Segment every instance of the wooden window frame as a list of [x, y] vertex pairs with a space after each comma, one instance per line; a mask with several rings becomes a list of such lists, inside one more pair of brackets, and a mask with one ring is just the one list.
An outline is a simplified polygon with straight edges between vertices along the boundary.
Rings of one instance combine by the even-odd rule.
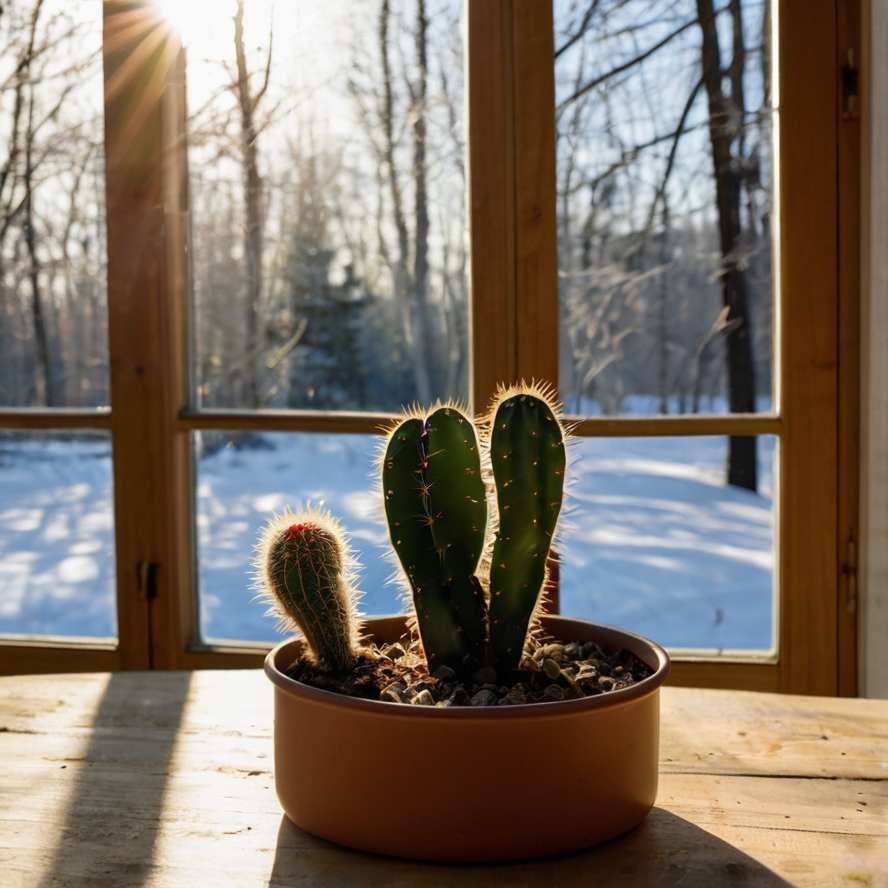
[[[207, 668], [260, 665], [269, 645], [197, 643], [192, 433], [204, 429], [373, 433], [390, 417], [373, 414], [199, 410], [190, 399], [184, 52], [149, 0], [104, 0], [105, 44], [109, 335], [112, 405], [111, 411], [0, 411], [0, 427], [23, 429], [104, 429], [113, 440], [119, 644], [111, 647], [72, 641], [0, 642], [0, 672]], [[776, 333], [780, 386], [774, 414], [637, 418], [583, 418], [577, 433], [588, 436], [772, 434], [780, 437], [782, 478], [775, 507], [779, 545], [779, 655], [772, 660], [676, 661], [674, 683], [830, 695], [856, 693], [856, 628], [850, 600], [853, 565], [844, 563], [845, 542], [857, 538], [859, 382], [859, 118], [842, 112], [841, 67], [859, 40], [860, 7], [851, 0], [777, 0], [781, 19], [794, 25], [777, 30], [780, 98], [779, 285], [784, 296]], [[472, 303], [473, 355], [471, 395], [483, 405], [501, 380], [558, 378], [558, 330], [552, 5], [531, 0], [467, 0], [467, 111]], [[150, 565], [157, 565], [154, 582], [145, 587]]]

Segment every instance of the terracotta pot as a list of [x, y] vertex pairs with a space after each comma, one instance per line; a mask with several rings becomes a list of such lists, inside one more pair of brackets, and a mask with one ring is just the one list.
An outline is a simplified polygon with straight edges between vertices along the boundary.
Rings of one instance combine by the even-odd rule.
[[[283, 674], [299, 653], [301, 639], [286, 641], [270, 652], [265, 662], [266, 673], [275, 686], [274, 763], [277, 795], [287, 816], [302, 829], [329, 840], [361, 850], [414, 859], [462, 861], [496, 861], [538, 857], [580, 849], [618, 836], [641, 822], [654, 804], [658, 780], [659, 689], [669, 675], [670, 663], [665, 650], [640, 636], [576, 619], [548, 616], [543, 623], [553, 636], [565, 641], [595, 641], [608, 648], [627, 648], [656, 670], [654, 675], [626, 689], [586, 698], [541, 704], [474, 708], [439, 708], [355, 699], [303, 685]], [[404, 617], [370, 619], [366, 629], [379, 640], [396, 641], [404, 634]]]

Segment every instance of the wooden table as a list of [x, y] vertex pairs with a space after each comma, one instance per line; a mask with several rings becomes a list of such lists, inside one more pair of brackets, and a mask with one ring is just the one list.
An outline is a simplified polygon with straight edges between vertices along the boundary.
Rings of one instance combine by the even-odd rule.
[[[419, 864], [348, 851], [306, 834], [283, 818], [274, 793], [271, 756], [272, 690], [260, 670], [222, 672], [97, 674], [0, 678], [0, 886], [187, 886], [404, 886], [724, 886], [888, 886], [888, 702], [665, 688], [662, 697], [661, 783], [656, 807], [641, 827], [610, 843], [575, 855], [514, 865], [462, 866]], [[361, 799], [382, 818], [392, 806], [421, 805], [408, 798]], [[540, 799], [540, 817], [559, 817], [558, 800]]]

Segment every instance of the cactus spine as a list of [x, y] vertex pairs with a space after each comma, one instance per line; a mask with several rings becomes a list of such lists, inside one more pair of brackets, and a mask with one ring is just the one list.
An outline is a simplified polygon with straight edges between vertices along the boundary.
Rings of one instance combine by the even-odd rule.
[[445, 405], [426, 417], [411, 417], [395, 427], [389, 435], [383, 459], [382, 476], [385, 512], [392, 544], [411, 587], [419, 632], [431, 672], [442, 664], [465, 676], [485, 663], [486, 631], [486, 601], [476, 573], [487, 535], [487, 503], [477, 438], [472, 424], [457, 408]]
[[283, 626], [296, 625], [302, 632], [317, 663], [331, 671], [348, 672], [356, 664], [357, 636], [355, 605], [358, 594], [351, 584], [352, 559], [340, 527], [328, 512], [309, 509], [296, 513], [289, 511], [275, 518], [267, 525], [258, 546], [257, 583], [262, 595], [271, 605], [270, 612], [277, 614]]

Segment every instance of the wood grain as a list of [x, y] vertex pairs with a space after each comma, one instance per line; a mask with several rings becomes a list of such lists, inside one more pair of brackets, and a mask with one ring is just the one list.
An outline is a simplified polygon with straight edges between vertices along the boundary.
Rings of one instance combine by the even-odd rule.
[[837, 131], [836, 9], [833, 3], [810, 4], [804, 0], [779, 0], [780, 19], [788, 25], [779, 29], [779, 246], [781, 412], [787, 426], [780, 443], [779, 524], [780, 649], [783, 691], [834, 695], [837, 691], [837, 604], [839, 581], [836, 517], [838, 498], [837, 467], [838, 356]]
[[[345, 850], [304, 833], [283, 818], [274, 794], [271, 734], [272, 688], [258, 669], [222, 672], [130, 673], [0, 678], [0, 859], [4, 886], [88, 885], [179, 886], [187, 884], [231, 886], [289, 885], [496, 886], [653, 885], [834, 886], [876, 883], [885, 876], [888, 857], [888, 708], [887, 702], [667, 688], [662, 691], [661, 782], [656, 808], [638, 829], [604, 846], [566, 857], [501, 866], [458, 866], [417, 864]], [[417, 804], [411, 799], [355, 799], [383, 818], [389, 805]], [[541, 812], [557, 817], [557, 800], [541, 800]]]
[[514, 130], [512, 108], [514, 98], [512, 16], [512, 0], [486, 0], [467, 3], [467, 82], [466, 86], [469, 226], [471, 253], [471, 391], [475, 409], [484, 410], [500, 383], [513, 380], [517, 372], [515, 281], [515, 179]]

